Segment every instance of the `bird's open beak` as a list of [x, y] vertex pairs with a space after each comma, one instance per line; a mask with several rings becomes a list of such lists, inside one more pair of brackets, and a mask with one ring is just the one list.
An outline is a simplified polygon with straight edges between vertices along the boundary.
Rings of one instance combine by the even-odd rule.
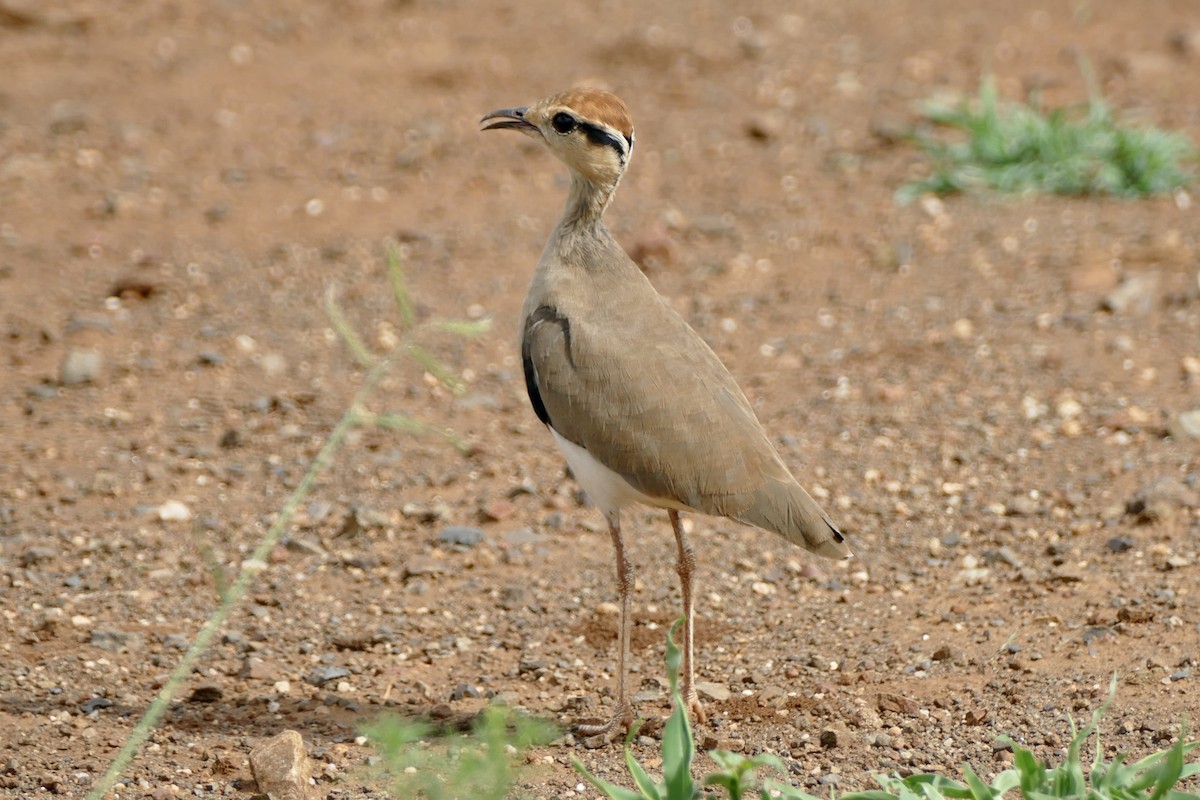
[[481, 124], [493, 120], [485, 126], [481, 130], [513, 129], [531, 135], [540, 133], [537, 127], [526, 120], [524, 116], [529, 107], [517, 107], [497, 110], [487, 114], [480, 120]]

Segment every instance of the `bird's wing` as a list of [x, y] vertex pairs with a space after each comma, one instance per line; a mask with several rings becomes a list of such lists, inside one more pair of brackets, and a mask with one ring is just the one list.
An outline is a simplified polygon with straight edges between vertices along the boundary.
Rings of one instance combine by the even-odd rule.
[[841, 537], [817, 505], [795, 481], [772, 446], [740, 388], [709, 346], [656, 294], [651, 301], [610, 304], [602, 313], [545, 302], [527, 315], [522, 338], [522, 360], [531, 401], [540, 419], [649, 497], [668, 500], [707, 514], [731, 517], [771, 530], [822, 555], [845, 556]]

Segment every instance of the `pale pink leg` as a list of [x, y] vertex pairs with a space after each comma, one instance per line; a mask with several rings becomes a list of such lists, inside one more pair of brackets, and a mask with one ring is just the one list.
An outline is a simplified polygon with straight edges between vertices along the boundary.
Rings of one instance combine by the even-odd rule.
[[694, 716], [697, 722], [703, 723], [707, 721], [707, 715], [699, 700], [695, 687], [694, 671], [693, 578], [695, 566], [695, 556], [692, 548], [687, 540], [678, 511], [670, 509], [669, 514], [676, 540], [678, 551], [677, 571], [680, 579], [684, 614], [681, 694], [686, 707]]
[[625, 687], [627, 655], [630, 648], [630, 597], [634, 583], [634, 571], [625, 556], [618, 514], [609, 515], [609, 529], [614, 548], [620, 600], [618, 676], [618, 695], [613, 715], [607, 723], [599, 725], [578, 725], [575, 732], [587, 738], [584, 745], [597, 746], [612, 741], [631, 727], [633, 722], [632, 708], [627, 700]]

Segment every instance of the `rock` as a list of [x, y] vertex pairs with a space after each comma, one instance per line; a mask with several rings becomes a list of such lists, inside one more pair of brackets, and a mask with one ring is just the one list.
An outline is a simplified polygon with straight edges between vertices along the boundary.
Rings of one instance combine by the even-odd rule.
[[764, 142], [779, 138], [784, 130], [784, 120], [781, 113], [768, 111], [763, 113], [757, 114], [747, 120], [745, 124], [745, 132], [750, 138]]
[[192, 516], [189, 508], [184, 504], [177, 500], [168, 500], [159, 506], [156, 511], [158, 517], [161, 521], [168, 522], [182, 522], [190, 520]]
[[410, 558], [405, 565], [405, 577], [408, 578], [444, 573], [447, 567], [440, 561], [434, 558], [427, 556], [416, 555]]
[[1160, 279], [1158, 272], [1147, 272], [1129, 276], [1105, 296], [1101, 304], [1101, 308], [1116, 314], [1143, 315], [1151, 311], [1158, 297]]
[[210, 684], [207, 684], [196, 687], [188, 697], [188, 702], [197, 703], [211, 703], [219, 701], [223, 698], [223, 692], [218, 686]]
[[80, 707], [80, 713], [85, 714], [90, 714], [95, 711], [101, 709], [108, 708], [114, 705], [113, 701], [106, 698], [98, 697], [94, 697], [83, 703]]
[[316, 668], [307, 675], [305, 680], [312, 685], [317, 686], [321, 686], [331, 681], [350, 676], [352, 674], [347, 668], [330, 665], [325, 665]]
[[502, 521], [513, 515], [517, 511], [517, 507], [512, 503], [507, 500], [502, 499], [490, 502], [481, 507], [480, 512], [481, 517], [486, 521]]
[[60, 365], [60, 383], [64, 386], [71, 386], [94, 382], [98, 378], [103, 366], [103, 357], [99, 352], [92, 350], [71, 349], [67, 352]]
[[714, 682], [698, 682], [695, 686], [696, 690], [701, 697], [718, 702], [722, 702], [728, 700], [731, 696], [731, 691], [725, 684]]
[[1066, 583], [1074, 583], [1083, 581], [1086, 576], [1082, 568], [1076, 564], [1070, 563], [1065, 563], [1053, 567], [1046, 579]]
[[468, 526], [448, 526], [437, 535], [437, 541], [441, 544], [464, 549], [468, 549], [480, 543], [484, 538], [485, 534], [480, 528]]
[[831, 749], [848, 740], [846, 731], [831, 727], [821, 730], [819, 737], [819, 744], [825, 749]]
[[1189, 411], [1183, 412], [1174, 417], [1168, 424], [1168, 431], [1173, 438], [1180, 441], [1191, 439], [1200, 439], [1200, 407]]
[[954, 650], [948, 645], [942, 645], [932, 653], [932, 659], [935, 661], [952, 661], [954, 658]]
[[1154, 480], [1140, 488], [1128, 502], [1126, 506], [1126, 513], [1136, 517], [1139, 522], [1151, 522], [1170, 517], [1179, 508], [1195, 508], [1200, 502], [1196, 491], [1185, 484], [1179, 478], [1172, 476], [1166, 476]]
[[250, 656], [245, 658], [238, 674], [238, 678], [255, 680], [267, 682], [273, 682], [276, 678], [278, 674], [278, 670], [259, 657], [255, 656]]
[[500, 538], [503, 544], [509, 547], [519, 547], [526, 544], [538, 543], [544, 541], [547, 537], [537, 533], [529, 528], [522, 528], [501, 534]]
[[919, 710], [919, 705], [914, 701], [899, 695], [887, 693], [880, 693], [877, 698], [877, 706], [880, 711], [907, 714], [916, 714]]
[[19, 562], [22, 567], [28, 568], [40, 563], [51, 560], [57, 555], [56, 551], [48, 547], [39, 546], [35, 545], [23, 551], [20, 555]]
[[1019, 495], [1011, 500], [1006, 504], [1005, 513], [1009, 516], [1033, 516], [1039, 514], [1040, 510], [1038, 502], [1028, 495]]
[[91, 115], [86, 107], [82, 103], [68, 99], [62, 99], [54, 103], [51, 108], [48, 126], [50, 133], [57, 135], [76, 133], [87, 129], [91, 121]]
[[312, 770], [301, 735], [293, 730], [287, 730], [260, 745], [252, 750], [249, 758], [251, 771], [260, 793], [264, 794], [271, 800], [307, 800], [314, 795], [309, 791]]
[[445, 512], [445, 508], [439, 506], [429, 507], [416, 503], [411, 502], [404, 504], [401, 510], [402, 515], [406, 518], [411, 518], [423, 523], [430, 523], [435, 521], [442, 517]]
[[1119, 622], [1132, 624], [1140, 624], [1152, 622], [1154, 618], [1154, 612], [1151, 608], [1124, 606], [1118, 610], [1117, 619]]
[[282, 545], [288, 551], [310, 556], [324, 557], [326, 553], [318, 543], [299, 537], [288, 537], [283, 540]]
[[[162, 638], [162, 644], [164, 648], [181, 651], [186, 651], [191, 645], [191, 641], [186, 635], [178, 633], [165, 634]], [[135, 637], [140, 637], [140, 634], [134, 634]]]
[[1018, 569], [1023, 566], [1022, 561], [1011, 548], [1006, 545], [998, 548], [986, 551], [983, 555], [985, 563], [991, 564], [1002, 563]]
[[476, 687], [465, 683], [459, 683], [451, 692], [450, 701], [455, 702], [467, 698], [479, 698], [483, 696], [482, 692]]
[[144, 637], [140, 634], [132, 634], [120, 631], [96, 628], [92, 630], [88, 643], [94, 647], [115, 653], [125, 652], [141, 644]]
[[1133, 548], [1134, 544], [1132, 539], [1122, 536], [1116, 536], [1108, 539], [1106, 546], [1109, 551], [1113, 553], [1123, 553]]

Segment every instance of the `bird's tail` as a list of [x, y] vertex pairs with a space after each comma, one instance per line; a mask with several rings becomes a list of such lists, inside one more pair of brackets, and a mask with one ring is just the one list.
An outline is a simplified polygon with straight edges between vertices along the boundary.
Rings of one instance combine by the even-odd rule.
[[754, 501], [745, 509], [733, 516], [740, 521], [777, 533], [785, 539], [818, 555], [833, 559], [847, 559], [853, 555], [845, 540], [845, 536], [828, 518], [817, 503], [798, 483], [770, 480], [755, 493]]

